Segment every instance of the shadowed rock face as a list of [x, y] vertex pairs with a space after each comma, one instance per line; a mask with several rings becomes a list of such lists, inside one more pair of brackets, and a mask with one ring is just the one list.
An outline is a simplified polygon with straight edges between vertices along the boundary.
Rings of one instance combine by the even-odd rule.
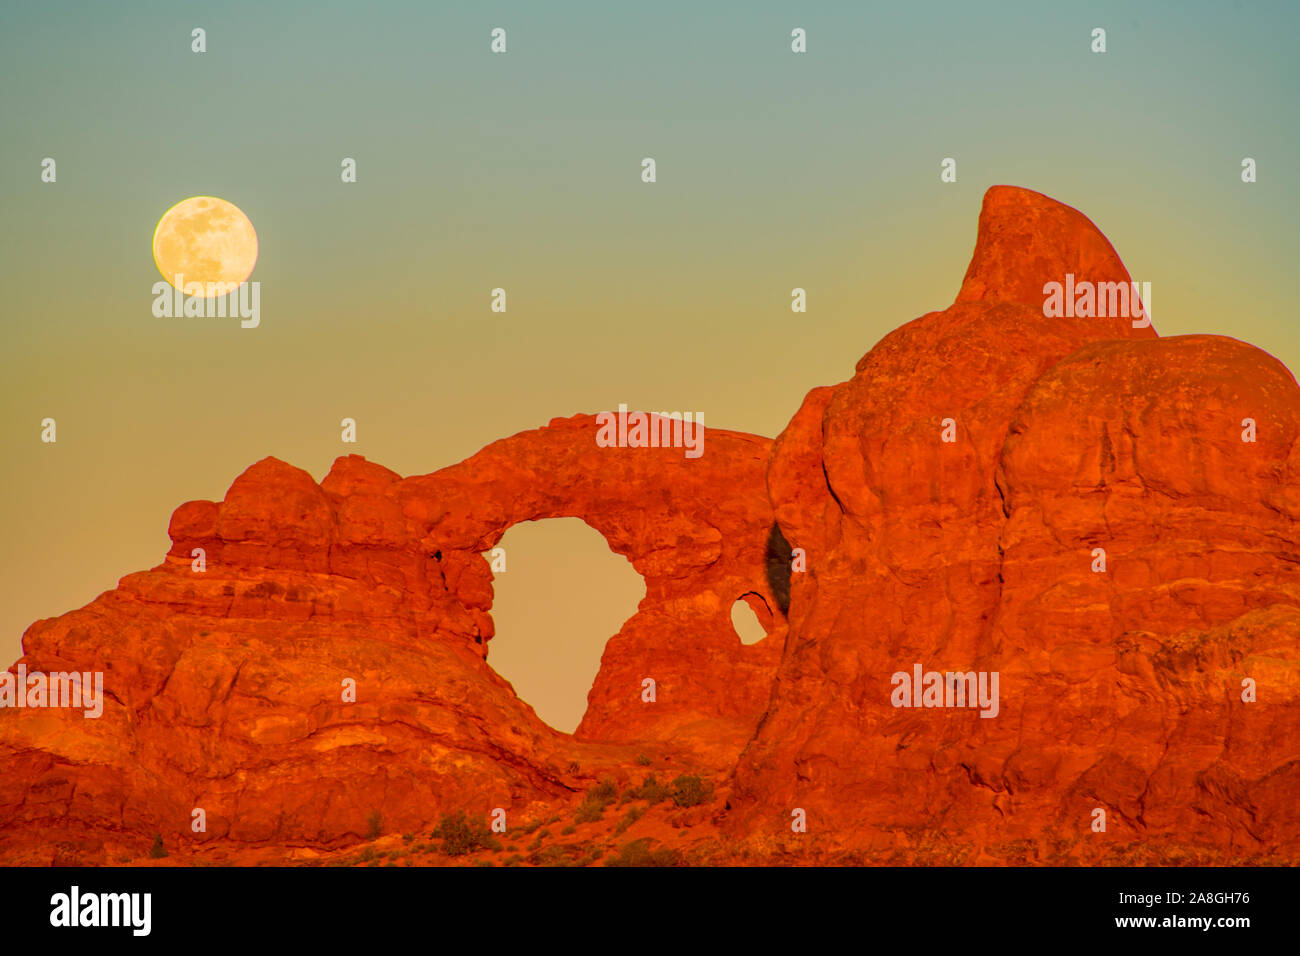
[[[161, 831], [169, 845], [336, 846], [357, 839], [376, 810], [392, 829], [419, 829], [453, 808], [541, 815], [570, 802], [599, 775], [639, 781], [638, 754], [697, 771], [717, 784], [710, 815], [672, 820], [677, 833], [709, 834], [733, 857], [756, 862], [838, 858], [893, 862], [1295, 862], [1300, 817], [1300, 389], [1283, 365], [1239, 341], [1210, 335], [1160, 339], [1128, 318], [1045, 318], [1045, 283], [1130, 281], [1111, 245], [1081, 213], [1027, 190], [996, 186], [986, 194], [975, 252], [955, 304], [901, 326], [863, 357], [849, 382], [813, 390], [776, 441], [710, 428], [700, 459], [673, 449], [599, 448], [592, 416], [576, 416], [493, 443], [461, 464], [409, 479], [355, 456], [340, 458], [323, 481], [270, 457], [239, 475], [222, 502], [187, 502], [173, 514], [165, 563], [128, 577], [85, 608], [32, 625], [23, 639], [27, 672], [103, 671], [107, 701], [98, 721], [64, 709], [0, 709], [0, 861], [92, 860]], [[577, 734], [551, 731], [490, 667], [492, 576], [484, 555], [514, 523], [551, 517], [582, 517], [644, 576], [647, 596], [608, 645]], [[997, 671], [999, 710], [893, 707], [893, 673]], [[731, 629], [730, 606], [743, 596], [770, 633], [749, 647]], [[807, 812], [808, 833], [791, 833], [792, 809]], [[190, 831], [192, 808], [206, 810], [207, 833]], [[1257, 701], [1242, 702], [1242, 679], [1255, 681]], [[644, 679], [656, 681], [655, 703], [642, 702]], [[1092, 832], [1095, 808], [1106, 811], [1106, 832]], [[344, 679], [356, 681], [355, 703], [342, 699]], [[190, 566], [200, 547], [208, 570]]]

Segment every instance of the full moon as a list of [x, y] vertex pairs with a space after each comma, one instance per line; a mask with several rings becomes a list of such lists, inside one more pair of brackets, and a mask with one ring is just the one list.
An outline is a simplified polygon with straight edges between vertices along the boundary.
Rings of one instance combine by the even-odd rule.
[[209, 298], [231, 292], [244, 283], [251, 274], [258, 256], [258, 240], [251, 221], [236, 205], [217, 197], [196, 196], [181, 201], [166, 211], [158, 222], [153, 239], [153, 252], [156, 264], [164, 279], [187, 295]]

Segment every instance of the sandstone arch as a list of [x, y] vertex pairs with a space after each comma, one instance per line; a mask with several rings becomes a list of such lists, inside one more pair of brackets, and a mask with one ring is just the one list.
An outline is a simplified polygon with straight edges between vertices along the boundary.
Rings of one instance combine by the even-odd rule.
[[[583, 414], [492, 443], [459, 465], [403, 481], [396, 497], [422, 547], [473, 554], [492, 548], [508, 528], [522, 521], [577, 516], [603, 535], [613, 552], [626, 556], [645, 581], [646, 595], [634, 614], [608, 643], [577, 737], [599, 740], [669, 739], [678, 727], [722, 717], [735, 730], [737, 748], [765, 706], [780, 649], [775, 645], [735, 648], [729, 614], [737, 593], [756, 592], [777, 607], [768, 576], [768, 538], [772, 522], [765, 484], [769, 439], [718, 429], [708, 429], [703, 457], [688, 460], [679, 448], [602, 449], [595, 444], [596, 418]], [[653, 708], [639, 701], [640, 681], [650, 675], [661, 689]], [[466, 592], [466, 605], [486, 612], [491, 594]]]

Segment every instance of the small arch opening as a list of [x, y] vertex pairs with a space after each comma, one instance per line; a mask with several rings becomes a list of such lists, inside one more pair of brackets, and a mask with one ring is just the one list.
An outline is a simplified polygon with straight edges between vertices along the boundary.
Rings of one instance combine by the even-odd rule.
[[756, 644], [768, 635], [773, 624], [773, 616], [765, 599], [754, 591], [743, 595], [735, 601], [731, 609], [731, 617], [733, 628], [741, 642], [746, 645]]

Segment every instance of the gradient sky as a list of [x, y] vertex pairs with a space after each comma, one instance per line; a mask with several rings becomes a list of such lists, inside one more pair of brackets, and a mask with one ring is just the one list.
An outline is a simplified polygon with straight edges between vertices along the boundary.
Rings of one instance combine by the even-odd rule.
[[[185, 499], [219, 499], [243, 468], [271, 453], [322, 478], [335, 456], [353, 451], [405, 474], [426, 473], [464, 458], [489, 441], [566, 415], [615, 407], [699, 409], [708, 424], [776, 435], [812, 386], [845, 380], [864, 351], [902, 322], [952, 303], [970, 255], [983, 190], [1000, 182], [1030, 187], [1083, 210], [1109, 237], [1135, 279], [1152, 282], [1154, 323], [1161, 334], [1230, 333], [1300, 367], [1300, 327], [1292, 309], [1300, 204], [1296, 175], [1299, 5], [1292, 3], [767, 3], [167, 3], [53, 3], [0, 5], [0, 239], [6, 290], [0, 363], [0, 582], [0, 667], [15, 659], [27, 625], [85, 604], [126, 574], [161, 562], [170, 512]], [[584, 697], [605, 639], [633, 612], [637, 592], [607, 586], [631, 571], [587, 529], [553, 521], [554, 537], [502, 577], [492, 661], [509, 678], [512, 642], [555, 649], [524, 666], [540, 694], [524, 693], [544, 718]], [[200, 193], [221, 196], [242, 207], [260, 234], [261, 328], [244, 331], [236, 320], [153, 318], [151, 232], [168, 206]], [[526, 613], [555, 592], [585, 595], [600, 633], [581, 634], [548, 612]], [[808, 289], [809, 313], [790, 313], [791, 287]], [[339, 420], [358, 420], [358, 444], [340, 444]], [[489, 31], [508, 30], [508, 54], [489, 53]], [[489, 312], [490, 289], [507, 288], [508, 313]], [[790, 53], [790, 29], [807, 29], [808, 53]], [[1108, 53], [1089, 52], [1094, 26], [1108, 29]], [[958, 182], [939, 182], [939, 161], [957, 158]], [[341, 158], [357, 159], [358, 183], [340, 183]], [[45, 416], [58, 419], [57, 445], [38, 440]], [[1258, 183], [1240, 182], [1242, 157], [1258, 160]], [[640, 182], [642, 157], [657, 159], [658, 183]], [[57, 184], [39, 181], [44, 156], [57, 159]], [[206, 28], [208, 53], [189, 51], [194, 26]]]

